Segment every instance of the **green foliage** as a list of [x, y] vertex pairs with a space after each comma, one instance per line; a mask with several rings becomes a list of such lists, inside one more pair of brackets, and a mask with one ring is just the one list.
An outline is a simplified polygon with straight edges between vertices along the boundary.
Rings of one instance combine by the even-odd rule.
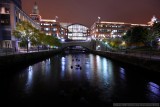
[[44, 45], [57, 46], [61, 46], [60, 40], [57, 38], [53, 36], [46, 35], [45, 37], [44, 35], [43, 43]]
[[118, 37], [116, 38], [106, 38], [102, 40], [105, 44], [107, 42], [108, 43], [110, 47], [115, 48], [120, 48], [122, 43], [122, 39]]
[[25, 21], [20, 21], [22, 22], [17, 23], [16, 28], [17, 29], [13, 30], [13, 35], [20, 40], [20, 43], [24, 45], [25, 43], [27, 47], [30, 39], [31, 41], [31, 39], [33, 35], [34, 29], [35, 29], [29, 22]]
[[149, 41], [150, 45], [151, 47], [155, 41], [156, 43], [156, 39], [160, 37], [160, 23], [154, 23], [154, 24], [151, 28], [148, 36], [146, 37], [148, 38], [147, 41], [148, 43]]
[[147, 37], [149, 33], [149, 30], [145, 27], [140, 26], [136, 26], [132, 28], [127, 31], [126, 35], [123, 36], [123, 40], [127, 42], [126, 43], [132, 44], [136, 45], [136, 43], [138, 47], [138, 44], [146, 44], [147, 40]]
[[47, 35], [39, 30], [33, 27], [29, 22], [25, 21], [20, 21], [22, 22], [17, 23], [16, 28], [17, 29], [13, 30], [13, 35], [17, 38], [19, 39], [21, 46], [27, 46], [28, 48], [28, 46], [29, 41], [32, 45], [33, 46], [45, 45], [56, 46], [61, 46], [61, 44], [59, 40], [55, 37]]
[[122, 39], [117, 37], [118, 38], [113, 38], [109, 39], [109, 45], [113, 47], [114, 48], [119, 48], [122, 43]]

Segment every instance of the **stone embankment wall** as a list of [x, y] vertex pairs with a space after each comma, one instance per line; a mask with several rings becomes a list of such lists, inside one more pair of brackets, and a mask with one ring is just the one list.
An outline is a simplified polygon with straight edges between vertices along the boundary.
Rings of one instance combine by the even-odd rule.
[[100, 55], [111, 59], [117, 61], [125, 63], [139, 67], [152, 71], [160, 72], [160, 61], [159, 59], [155, 59], [151, 57], [146, 57], [136, 56], [132, 56], [128, 54], [124, 54], [111, 52], [101, 51], [92, 51], [92, 53]]
[[4, 56], [0, 56], [0, 68], [4, 68], [9, 67], [11, 66], [16, 68], [17, 67], [21, 66], [22, 65], [26, 65], [37, 62], [50, 57], [61, 52], [61, 50], [54, 50], [50, 51], [36, 52], [31, 53], [19, 54], [17, 54]]

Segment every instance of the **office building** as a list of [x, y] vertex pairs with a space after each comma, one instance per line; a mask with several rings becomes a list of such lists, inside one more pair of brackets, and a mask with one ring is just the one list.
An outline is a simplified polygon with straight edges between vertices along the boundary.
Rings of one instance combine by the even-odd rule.
[[36, 1], [33, 7], [32, 14], [30, 14], [30, 17], [36, 22], [38, 23], [36, 24], [39, 24], [41, 28], [41, 31], [45, 33], [47, 35], [48, 35], [56, 37], [60, 39], [66, 39], [67, 35], [66, 31], [67, 32], [66, 28], [62, 27], [59, 22], [58, 19], [57, 15], [55, 18], [56, 19], [43, 19], [40, 14], [39, 11], [39, 9], [37, 4]]
[[24, 21], [25, 20], [29, 22], [35, 27], [38, 29], [40, 29], [40, 26], [36, 23], [22, 10], [21, 1], [22, 0], [1, 0], [0, 3], [0, 48], [18, 48], [18, 42], [16, 38], [12, 35], [12, 33], [16, 26], [16, 23], [20, 21]]
[[90, 33], [92, 38], [97, 39], [109, 38], [122, 37], [127, 31], [129, 29], [132, 27], [137, 26], [149, 26], [145, 24], [134, 24], [130, 23], [118, 22], [112, 22], [102, 21], [98, 21], [96, 22], [91, 26], [91, 30]]

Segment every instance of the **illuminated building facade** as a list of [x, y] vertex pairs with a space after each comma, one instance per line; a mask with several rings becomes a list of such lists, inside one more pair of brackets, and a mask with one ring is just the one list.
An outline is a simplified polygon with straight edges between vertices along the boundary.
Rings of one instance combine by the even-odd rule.
[[40, 26], [36, 23], [22, 10], [21, 9], [21, 0], [0, 0], [0, 48], [17, 48], [18, 46], [17, 40], [16, 39], [12, 34], [13, 29], [15, 29], [16, 25], [17, 22], [26, 20], [32, 24], [32, 25], [38, 29], [40, 29]]
[[68, 29], [68, 39], [71, 40], [87, 40], [89, 36], [89, 30], [86, 26], [79, 24], [72, 24], [70, 25], [69, 25], [67, 29]]
[[151, 26], [155, 23], [160, 23], [160, 19], [159, 19], [154, 16], [152, 17], [150, 22], [147, 23]]
[[130, 24], [121, 22], [108, 22], [100, 21], [102, 22], [97, 22], [93, 24], [91, 28], [91, 32], [92, 38], [102, 39], [103, 38], [119, 37], [120, 37], [130, 28]]
[[60, 39], [63, 38], [65, 39], [67, 36], [67, 30], [61, 26], [57, 19], [59, 18], [56, 16], [55, 19], [42, 19], [41, 15], [40, 17], [38, 6], [36, 2], [35, 3], [33, 7], [32, 14], [30, 14], [30, 17], [36, 22], [40, 25], [41, 29], [41, 31], [42, 31], [47, 35], [54, 36]]
[[39, 16], [39, 11], [37, 3], [35, 3], [33, 7], [32, 14], [30, 14], [31, 18], [39, 24], [40, 24], [41, 28], [41, 32], [42, 31], [47, 35], [54, 36], [60, 39], [71, 40], [87, 40], [88, 38], [89, 33], [89, 29], [85, 26], [80, 24], [64, 23], [60, 23], [58, 20], [58, 19], [57, 15], [54, 20], [50, 19], [42, 19], [40, 15]]
[[127, 31], [129, 29], [132, 27], [137, 26], [147, 26], [149, 25], [141, 24], [135, 24], [120, 22], [109, 22], [103, 21], [100, 21], [96, 22], [92, 25], [90, 33], [92, 37], [92, 38], [97, 39], [109, 38], [122, 37]]
[[41, 31], [42, 31], [47, 35], [55, 36], [56, 37], [60, 39], [60, 38], [64, 38], [64, 40], [67, 36], [67, 32], [66, 34], [67, 30], [61, 26], [60, 27], [60, 23], [55, 20], [45, 19], [41, 19], [40, 22], [41, 27]]

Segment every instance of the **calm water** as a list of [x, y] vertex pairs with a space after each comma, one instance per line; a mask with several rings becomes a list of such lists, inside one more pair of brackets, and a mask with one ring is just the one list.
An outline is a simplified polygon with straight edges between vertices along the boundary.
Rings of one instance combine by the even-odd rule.
[[[22, 106], [26, 105], [30, 106], [34, 105], [53, 105], [57, 104], [59, 105], [63, 104], [70, 105], [70, 104], [77, 105], [91, 105], [104, 106], [108, 104], [112, 104], [114, 102], [118, 103], [119, 102], [145, 103], [147, 102], [156, 103], [160, 102], [160, 82], [157, 75], [152, 74], [148, 73], [149, 74], [144, 74], [145, 70], [141, 70], [137, 68], [128, 66], [118, 63], [112, 61], [112, 60], [102, 57], [98, 55], [88, 54], [67, 54], [65, 55], [57, 55], [51, 58], [45, 60], [41, 62], [23, 68], [12, 74], [1, 73], [0, 77], [1, 89], [1, 94], [2, 102], [7, 101], [6, 105], [10, 104], [13, 105], [22, 105]], [[11, 69], [10, 72], [14, 70]]]

